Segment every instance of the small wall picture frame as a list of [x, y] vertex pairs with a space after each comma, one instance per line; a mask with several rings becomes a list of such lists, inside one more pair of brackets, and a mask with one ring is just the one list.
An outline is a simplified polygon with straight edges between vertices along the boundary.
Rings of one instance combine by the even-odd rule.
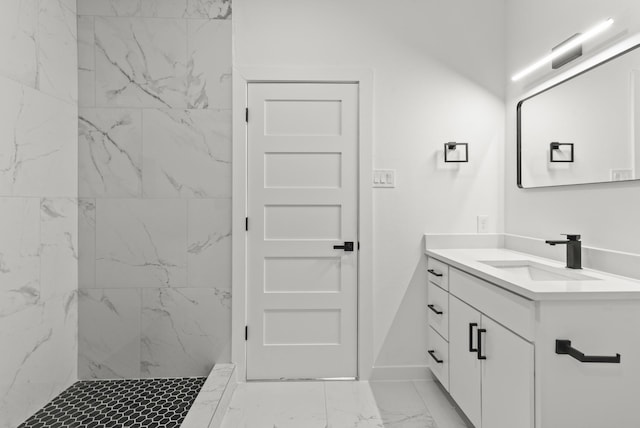
[[465, 163], [469, 161], [468, 147], [468, 143], [450, 142], [444, 143], [444, 161], [447, 163]]
[[574, 143], [568, 143], [550, 142], [550, 162], [557, 163], [574, 163]]

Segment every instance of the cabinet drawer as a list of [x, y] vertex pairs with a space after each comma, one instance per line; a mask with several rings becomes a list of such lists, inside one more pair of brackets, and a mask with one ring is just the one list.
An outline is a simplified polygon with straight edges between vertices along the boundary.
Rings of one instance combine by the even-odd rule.
[[428, 328], [428, 352], [427, 356], [430, 369], [446, 390], [449, 391], [449, 353], [448, 344], [436, 331], [431, 328]]
[[448, 265], [433, 258], [429, 257], [427, 262], [428, 276], [429, 281], [441, 287], [446, 290], [450, 289], [449, 288], [449, 267]]
[[508, 328], [528, 340], [533, 342], [534, 336], [534, 308], [534, 302], [518, 296], [495, 285], [454, 268], [450, 269], [450, 293]]
[[428, 287], [428, 303], [427, 308], [429, 325], [435, 330], [444, 338], [448, 340], [449, 330], [449, 294], [439, 287], [429, 282]]

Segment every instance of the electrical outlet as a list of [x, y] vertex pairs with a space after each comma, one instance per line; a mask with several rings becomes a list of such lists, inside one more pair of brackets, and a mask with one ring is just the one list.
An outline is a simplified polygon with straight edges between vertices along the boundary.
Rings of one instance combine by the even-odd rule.
[[488, 233], [489, 229], [489, 216], [487, 215], [478, 215], [477, 218], [477, 233]]

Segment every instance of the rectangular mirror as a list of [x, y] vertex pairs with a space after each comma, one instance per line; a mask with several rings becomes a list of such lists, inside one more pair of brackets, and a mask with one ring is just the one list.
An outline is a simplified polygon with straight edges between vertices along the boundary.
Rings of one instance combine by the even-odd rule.
[[518, 187], [529, 188], [633, 180], [640, 179], [640, 44], [561, 82], [520, 101], [517, 108]]

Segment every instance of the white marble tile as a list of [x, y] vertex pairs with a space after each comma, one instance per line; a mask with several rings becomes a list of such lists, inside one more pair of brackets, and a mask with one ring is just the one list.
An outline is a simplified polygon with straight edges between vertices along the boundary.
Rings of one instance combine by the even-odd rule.
[[77, 0], [77, 9], [78, 15], [118, 16], [135, 16], [140, 15], [141, 9], [141, 0]]
[[214, 289], [196, 289], [188, 288], [174, 289], [168, 288], [152, 289], [142, 289], [141, 377], [198, 376], [207, 375], [216, 362], [228, 362], [230, 358], [230, 309], [222, 306]]
[[54, 198], [47, 198], [41, 200], [41, 224], [40, 228], [41, 238], [41, 248], [40, 252], [41, 264], [41, 298], [47, 300], [62, 293], [76, 291], [78, 286], [78, 204], [76, 199]]
[[0, 51], [4, 57], [0, 64], [0, 74], [35, 89], [37, 81], [37, 36], [38, 6], [39, 0], [2, 0], [2, 12], [0, 16]]
[[14, 196], [62, 196], [75, 197], [77, 193], [77, 109], [73, 105], [16, 83], [0, 76], [0, 115], [3, 119], [0, 123], [0, 195]]
[[437, 428], [436, 423], [423, 402], [414, 385], [411, 381], [391, 381], [387, 382], [371, 382], [370, 385], [384, 423], [385, 428]]
[[95, 236], [96, 230], [95, 215], [95, 199], [79, 199], [78, 208], [78, 287], [82, 289], [95, 287]]
[[237, 379], [237, 373], [235, 368], [228, 382], [224, 392], [219, 402], [215, 412], [211, 421], [208, 428], [220, 428], [229, 406], [238, 384]]
[[325, 386], [327, 417], [327, 428], [384, 428], [382, 418], [379, 412], [368, 382], [338, 382], [325, 382]]
[[181, 425], [181, 428], [205, 428], [209, 427], [215, 413], [219, 412], [223, 413], [225, 409], [219, 407], [224, 394], [228, 394], [227, 388], [232, 384], [236, 382], [231, 378], [235, 376], [235, 365], [231, 364], [216, 364], [207, 377], [206, 381], [195, 400], [188, 413]]
[[145, 197], [188, 197], [192, 198], [231, 197], [231, 110], [145, 110], [143, 116], [143, 188]]
[[117, 18], [95, 17], [96, 70], [96, 105], [102, 107], [114, 106], [148, 108], [187, 108], [186, 96], [190, 83], [191, 76], [187, 73], [187, 38], [186, 21], [173, 19]]
[[37, 304], [40, 299], [40, 259], [39, 255], [40, 243], [40, 200], [36, 198], [8, 198], [0, 197], [0, 251], [0, 320], [16, 312]]
[[73, 291], [66, 294], [62, 294], [4, 318], [0, 324], [0, 347], [3, 351], [0, 369], [0, 426], [14, 427], [57, 395], [77, 379], [77, 293]]
[[207, 108], [230, 109], [232, 92], [231, 85], [232, 57], [232, 32], [231, 21], [227, 20], [187, 20], [190, 66], [192, 66], [188, 98], [189, 108]]
[[95, 54], [94, 17], [90, 16], [78, 16], [78, 79], [78, 105], [82, 107], [91, 107], [95, 106]]
[[231, 19], [232, 7], [231, 0], [187, 0], [187, 16], [193, 18], [229, 19]]
[[293, 382], [263, 383], [254, 382], [238, 384], [226, 415], [222, 423], [222, 428], [301, 428], [325, 428], [327, 423], [325, 407], [324, 386], [323, 382]]
[[438, 428], [474, 428], [471, 424], [466, 422], [464, 417], [459, 414], [451, 400], [441, 386], [434, 381], [414, 381], [415, 387], [437, 424]]
[[173, 18], [182, 18], [187, 16], [187, 0], [141, 0], [141, 8], [139, 16], [146, 17]]
[[140, 327], [141, 289], [94, 289], [79, 291], [79, 379], [102, 379], [135, 378], [140, 377]]
[[106, 109], [82, 108], [79, 112], [79, 192], [81, 197], [140, 197], [142, 190], [142, 114], [141, 110], [123, 109]]
[[230, 292], [231, 288], [231, 199], [190, 199], [188, 203], [188, 249], [187, 260], [188, 282], [189, 287], [203, 287], [208, 288], [213, 287]]
[[39, 5], [38, 22], [38, 88], [46, 93], [75, 104], [78, 98], [78, 82], [77, 71], [78, 67], [77, 42], [77, 27], [76, 0], [57, 0], [55, 1], [41, 1]]
[[186, 200], [165, 199], [149, 200], [121, 199], [97, 199], [96, 204], [96, 286], [100, 288], [144, 287], [182, 287], [186, 286], [187, 211]]

